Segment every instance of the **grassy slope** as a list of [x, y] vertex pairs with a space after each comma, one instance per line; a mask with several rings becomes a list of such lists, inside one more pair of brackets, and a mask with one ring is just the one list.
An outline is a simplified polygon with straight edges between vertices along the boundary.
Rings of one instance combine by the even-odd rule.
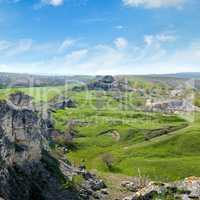
[[[138, 134], [134, 137], [132, 141], [121, 141], [117, 142], [109, 137], [99, 137], [95, 135], [81, 139], [77, 138], [77, 142], [81, 145], [80, 150], [71, 153], [67, 156], [76, 162], [79, 162], [84, 158], [88, 167], [92, 169], [97, 169], [100, 171], [108, 171], [102, 160], [101, 155], [107, 152], [111, 153], [115, 158], [115, 162], [114, 166], [115, 172], [122, 173], [129, 175], [138, 175], [138, 168], [142, 175], [149, 176], [154, 179], [172, 180], [192, 175], [200, 175], [200, 156], [199, 158], [200, 149], [199, 132], [192, 127], [187, 128], [173, 133], [173, 135], [166, 136], [151, 140], [153, 141], [142, 142], [143, 137]], [[122, 135], [127, 133], [130, 129], [120, 127], [121, 129], [117, 129]], [[95, 132], [98, 130], [94, 128]], [[89, 132], [87, 129], [87, 135]]]
[[[113, 94], [91, 91], [89, 92], [71, 92], [66, 95], [73, 98], [77, 103], [78, 108], [72, 109], [60, 110], [55, 114], [56, 126], [59, 131], [65, 131], [67, 122], [71, 119], [78, 119], [83, 122], [92, 122], [88, 126], [82, 127], [77, 126], [78, 134], [75, 140], [79, 150], [70, 152], [67, 156], [70, 160], [76, 164], [81, 164], [83, 158], [88, 168], [93, 169], [97, 169], [101, 174], [110, 173], [102, 160], [102, 154], [109, 153], [113, 155], [114, 159], [114, 163], [113, 172], [129, 175], [136, 175], [140, 172], [141, 175], [148, 176], [154, 179], [161, 180], [173, 180], [192, 175], [200, 176], [200, 141], [199, 137], [200, 131], [200, 122], [198, 114], [195, 121], [186, 128], [175, 131], [169, 134], [146, 141], [144, 135], [153, 130], [158, 129], [167, 129], [172, 126], [179, 128], [186, 122], [175, 116], [164, 116], [160, 114], [136, 112], [133, 105], [143, 102], [143, 98], [139, 96], [135, 95], [128, 96], [125, 103], [124, 101], [119, 102], [113, 99]], [[24, 92], [35, 97], [35, 102], [47, 101], [56, 95], [63, 93], [64, 87], [50, 87], [40, 88], [20, 89]], [[120, 140], [117, 141], [115, 137], [109, 132], [103, 135], [99, 134], [110, 129], [116, 130], [120, 135]], [[5, 98], [11, 93], [19, 89], [6, 89], [0, 91], [0, 97]]]
[[[96, 98], [97, 94], [92, 94], [93, 107], [88, 107], [89, 104], [85, 103], [84, 106], [73, 109], [60, 110], [55, 114], [56, 124], [59, 130], [64, 131], [69, 120], [77, 119], [83, 122], [92, 122], [88, 126], [82, 127], [77, 126], [78, 134], [75, 140], [78, 147], [78, 150], [70, 152], [67, 156], [73, 163], [79, 165], [84, 159], [84, 164], [90, 169], [96, 169], [100, 172], [110, 172], [102, 160], [102, 155], [106, 153], [112, 154], [114, 161], [112, 172], [128, 175], [138, 175], [138, 173], [156, 180], [174, 180], [192, 175], [200, 176], [200, 155], [199, 157], [200, 149], [199, 130], [200, 128], [198, 114], [195, 121], [185, 128], [184, 129], [185, 121], [177, 116], [163, 115], [156, 113], [148, 113], [138, 112], [131, 110], [124, 110], [109, 97]], [[167, 130], [170, 126], [175, 127], [174, 131], [165, 135], [149, 140], [145, 140], [145, 135], [155, 130]], [[94, 106], [101, 98], [106, 101], [110, 101], [110, 108], [106, 105], [99, 108]], [[81, 106], [83, 102], [82, 96], [80, 93], [73, 96]], [[112, 133], [115, 129], [120, 135], [120, 140], [116, 140]], [[106, 134], [101, 133], [109, 130], [112, 130]]]
[[[168, 136], [161, 137], [150, 142], [140, 145], [133, 146], [127, 150], [125, 154], [129, 155], [123, 162], [119, 163], [119, 167], [124, 169], [124, 173], [131, 175], [137, 175], [137, 169], [139, 168], [141, 173], [154, 179], [170, 180], [174, 180], [185, 177], [193, 175], [200, 176], [200, 166], [199, 168], [200, 160], [200, 155], [199, 157], [200, 149], [199, 130], [200, 126], [197, 124], [199, 121], [186, 128], [173, 133], [172, 135]], [[134, 172], [132, 171], [130, 166], [133, 166]]]
[[0, 99], [4, 99], [8, 98], [8, 96], [12, 93], [14, 93], [20, 91], [25, 93], [33, 97], [34, 97], [34, 102], [37, 103], [42, 102], [46, 102], [50, 100], [52, 98], [57, 95], [62, 94], [62, 93], [65, 88], [64, 86], [59, 86], [55, 87], [39, 87], [21, 88], [14, 88], [0, 89]]

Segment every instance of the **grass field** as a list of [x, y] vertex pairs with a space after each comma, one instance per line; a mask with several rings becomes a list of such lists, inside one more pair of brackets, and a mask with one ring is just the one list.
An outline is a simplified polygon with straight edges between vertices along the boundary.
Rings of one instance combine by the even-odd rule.
[[[179, 116], [156, 113], [147, 113], [128, 108], [124, 109], [122, 105], [110, 99], [107, 95], [99, 97], [97, 93], [93, 92], [92, 97], [92, 107], [87, 104], [83, 104], [82, 95], [79, 93], [74, 95], [74, 99], [81, 105], [76, 108], [57, 111], [54, 115], [57, 129], [64, 133], [68, 122], [74, 120], [87, 123], [83, 126], [77, 125], [75, 128], [77, 133], [74, 141], [76, 145], [77, 149], [69, 152], [66, 156], [76, 165], [85, 164], [88, 169], [94, 169], [101, 173], [114, 173], [135, 176], [141, 175], [146, 176], [154, 180], [161, 180], [168, 181], [180, 179], [191, 175], [200, 176], [200, 140], [199, 138], [200, 134], [199, 113], [195, 114], [195, 121], [189, 122]], [[112, 168], [108, 168], [103, 158], [105, 155], [111, 159], [112, 164]], [[104, 102], [109, 101], [110, 108]], [[93, 106], [103, 104], [103, 107]]]
[[55, 96], [61, 94], [64, 89], [65, 91], [65, 86], [58, 86], [56, 87], [39, 87], [21, 88], [14, 88], [0, 89], [0, 99], [4, 99], [8, 98], [8, 96], [12, 93], [18, 92], [19, 91], [29, 95], [33, 97], [34, 98], [34, 102], [38, 103], [39, 102], [44, 102], [48, 101]]
[[[200, 176], [200, 114], [196, 113], [192, 122], [185, 120], [183, 115], [181, 116], [157, 113], [144, 112], [137, 109], [144, 104], [145, 100], [143, 97], [137, 94], [123, 93], [120, 98], [116, 98], [120, 94], [113, 92], [91, 91], [74, 92], [66, 89], [63, 85], [59, 87], [55, 87], [12, 89], [2, 89], [0, 93], [0, 98], [7, 98], [9, 94], [20, 90], [34, 97], [34, 102], [39, 103], [45, 103], [51, 100], [58, 95], [62, 95], [72, 98], [76, 103], [76, 108], [62, 110], [58, 110], [54, 115], [55, 125], [56, 129], [64, 133], [68, 127], [67, 125], [70, 121], [74, 120], [78, 122], [75, 127], [76, 133], [74, 141], [76, 148], [70, 151], [66, 156], [74, 165], [85, 164], [89, 170], [97, 170], [98, 174], [105, 176], [115, 174], [120, 174], [124, 176], [136, 176], [140, 175], [148, 177], [154, 180], [159, 180], [168, 181], [180, 179], [191, 175]], [[106, 163], [104, 157], [110, 158], [111, 168]]]

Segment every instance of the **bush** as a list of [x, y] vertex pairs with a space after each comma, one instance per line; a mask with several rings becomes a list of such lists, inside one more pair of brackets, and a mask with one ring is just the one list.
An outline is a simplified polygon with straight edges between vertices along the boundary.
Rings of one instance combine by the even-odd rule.
[[114, 158], [112, 154], [108, 153], [106, 153], [102, 155], [102, 160], [103, 162], [110, 171], [112, 170], [114, 162]]

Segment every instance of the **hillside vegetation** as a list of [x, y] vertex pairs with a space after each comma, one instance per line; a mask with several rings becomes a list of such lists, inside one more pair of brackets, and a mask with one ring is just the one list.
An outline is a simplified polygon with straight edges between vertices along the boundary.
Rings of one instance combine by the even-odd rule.
[[75, 122], [74, 128], [76, 133], [73, 142], [75, 143], [76, 149], [71, 150], [66, 156], [76, 165], [85, 165], [90, 169], [94, 169], [100, 172], [123, 174], [131, 176], [136, 176], [140, 175], [149, 177], [155, 180], [164, 180], [166, 181], [175, 180], [192, 175], [200, 176], [200, 160], [199, 119], [199, 114], [195, 114], [193, 123], [186, 121], [183, 116], [171, 114], [143, 112], [134, 110], [130, 105], [138, 105], [138, 101], [142, 102], [144, 100], [140, 97], [136, 97], [127, 102], [126, 107], [122, 102], [117, 102], [111, 97], [106, 94], [100, 96], [98, 92], [94, 91], [90, 93], [90, 103], [84, 101], [84, 94], [78, 93], [74, 93], [69, 96], [77, 102], [77, 108], [68, 108], [64, 110], [58, 110], [54, 115], [55, 122], [57, 130], [64, 134], [66, 132], [69, 122]]
[[[144, 176], [156, 180], [170, 181], [179, 179], [193, 175], [200, 176], [200, 142], [199, 137], [200, 131], [200, 114], [197, 112], [189, 114], [189, 121], [186, 113], [181, 114], [158, 112], [146, 112], [145, 107], [146, 100], [151, 97], [157, 99], [161, 98], [166, 99], [176, 83], [182, 84], [184, 80], [170, 78], [134, 77], [127, 77], [128, 85], [136, 90], [132, 91], [96, 90], [87, 90], [83, 87], [73, 83], [66, 86], [1, 89], [0, 98], [5, 100], [11, 92], [21, 91], [32, 96], [36, 105], [48, 105], [52, 109], [54, 104], [62, 98], [68, 98], [72, 99], [76, 106], [72, 108], [59, 109], [55, 109], [52, 115], [56, 130], [63, 136], [70, 132], [73, 132], [70, 143], [60, 140], [53, 147], [54, 151], [61, 147], [65, 146], [68, 150], [65, 156], [76, 166], [84, 165], [91, 170], [96, 170], [100, 176], [106, 177], [113, 174], [127, 176]], [[197, 105], [199, 100], [197, 95], [195, 101]], [[121, 81], [125, 77], [120, 77]]]

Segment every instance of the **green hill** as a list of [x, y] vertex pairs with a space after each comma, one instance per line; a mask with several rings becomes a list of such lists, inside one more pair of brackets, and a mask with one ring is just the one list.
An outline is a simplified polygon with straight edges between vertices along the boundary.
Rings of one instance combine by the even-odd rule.
[[[76, 165], [84, 164], [90, 169], [97, 170], [101, 173], [114, 173], [135, 176], [141, 175], [149, 177], [155, 180], [163, 180], [167, 181], [174, 180], [193, 175], [200, 176], [200, 144], [199, 135], [200, 137], [199, 113], [195, 114], [194, 122], [188, 122], [180, 116], [169, 114], [153, 113], [138, 111], [122, 106], [123, 104], [117, 103], [108, 94], [100, 96], [96, 91], [89, 93], [90, 97], [90, 103], [83, 101], [84, 97], [79, 93], [70, 94], [77, 102], [77, 108], [61, 110], [58, 110], [54, 115], [56, 123], [56, 128], [61, 132], [66, 133], [67, 125], [70, 121], [76, 121], [77, 123], [74, 128], [76, 131], [74, 142], [76, 146], [76, 150], [71, 150], [66, 156]], [[110, 162], [111, 167], [109, 167], [107, 162]], [[80, 125], [82, 121], [84, 125]]]
[[[142, 111], [146, 98], [143, 94], [135, 92], [103, 91], [97, 91], [93, 90], [87, 91], [72, 91], [73, 85], [69, 85], [66, 90], [65, 86], [51, 87], [22, 88], [10, 89], [1, 89], [0, 98], [6, 98], [9, 94], [19, 90], [24, 92], [34, 97], [34, 102], [38, 104], [54, 102], [56, 96], [64, 96], [72, 99], [76, 103], [76, 108], [67, 108], [63, 110], [57, 110], [53, 115], [55, 122], [55, 127], [63, 136], [69, 129], [69, 123], [74, 122], [73, 130], [74, 128], [73, 148], [69, 147], [69, 152], [65, 155], [74, 165], [86, 165], [87, 169], [97, 170], [99, 174], [105, 177], [105, 174], [136, 176], [140, 175], [148, 177], [154, 180], [160, 180], [169, 181], [179, 179], [193, 175], [200, 176], [200, 114], [196, 113], [191, 116], [195, 119], [191, 122], [186, 120], [185, 113], [181, 115], [147, 112]], [[169, 86], [163, 81], [158, 83], [152, 80], [140, 77], [136, 78], [130, 77], [129, 84], [137, 88], [142, 88], [146, 90], [155, 89], [162, 96], [162, 92], [168, 94]], [[58, 141], [59, 144], [55, 146], [55, 150], [59, 149], [59, 145], [69, 145], [62, 141]]]

